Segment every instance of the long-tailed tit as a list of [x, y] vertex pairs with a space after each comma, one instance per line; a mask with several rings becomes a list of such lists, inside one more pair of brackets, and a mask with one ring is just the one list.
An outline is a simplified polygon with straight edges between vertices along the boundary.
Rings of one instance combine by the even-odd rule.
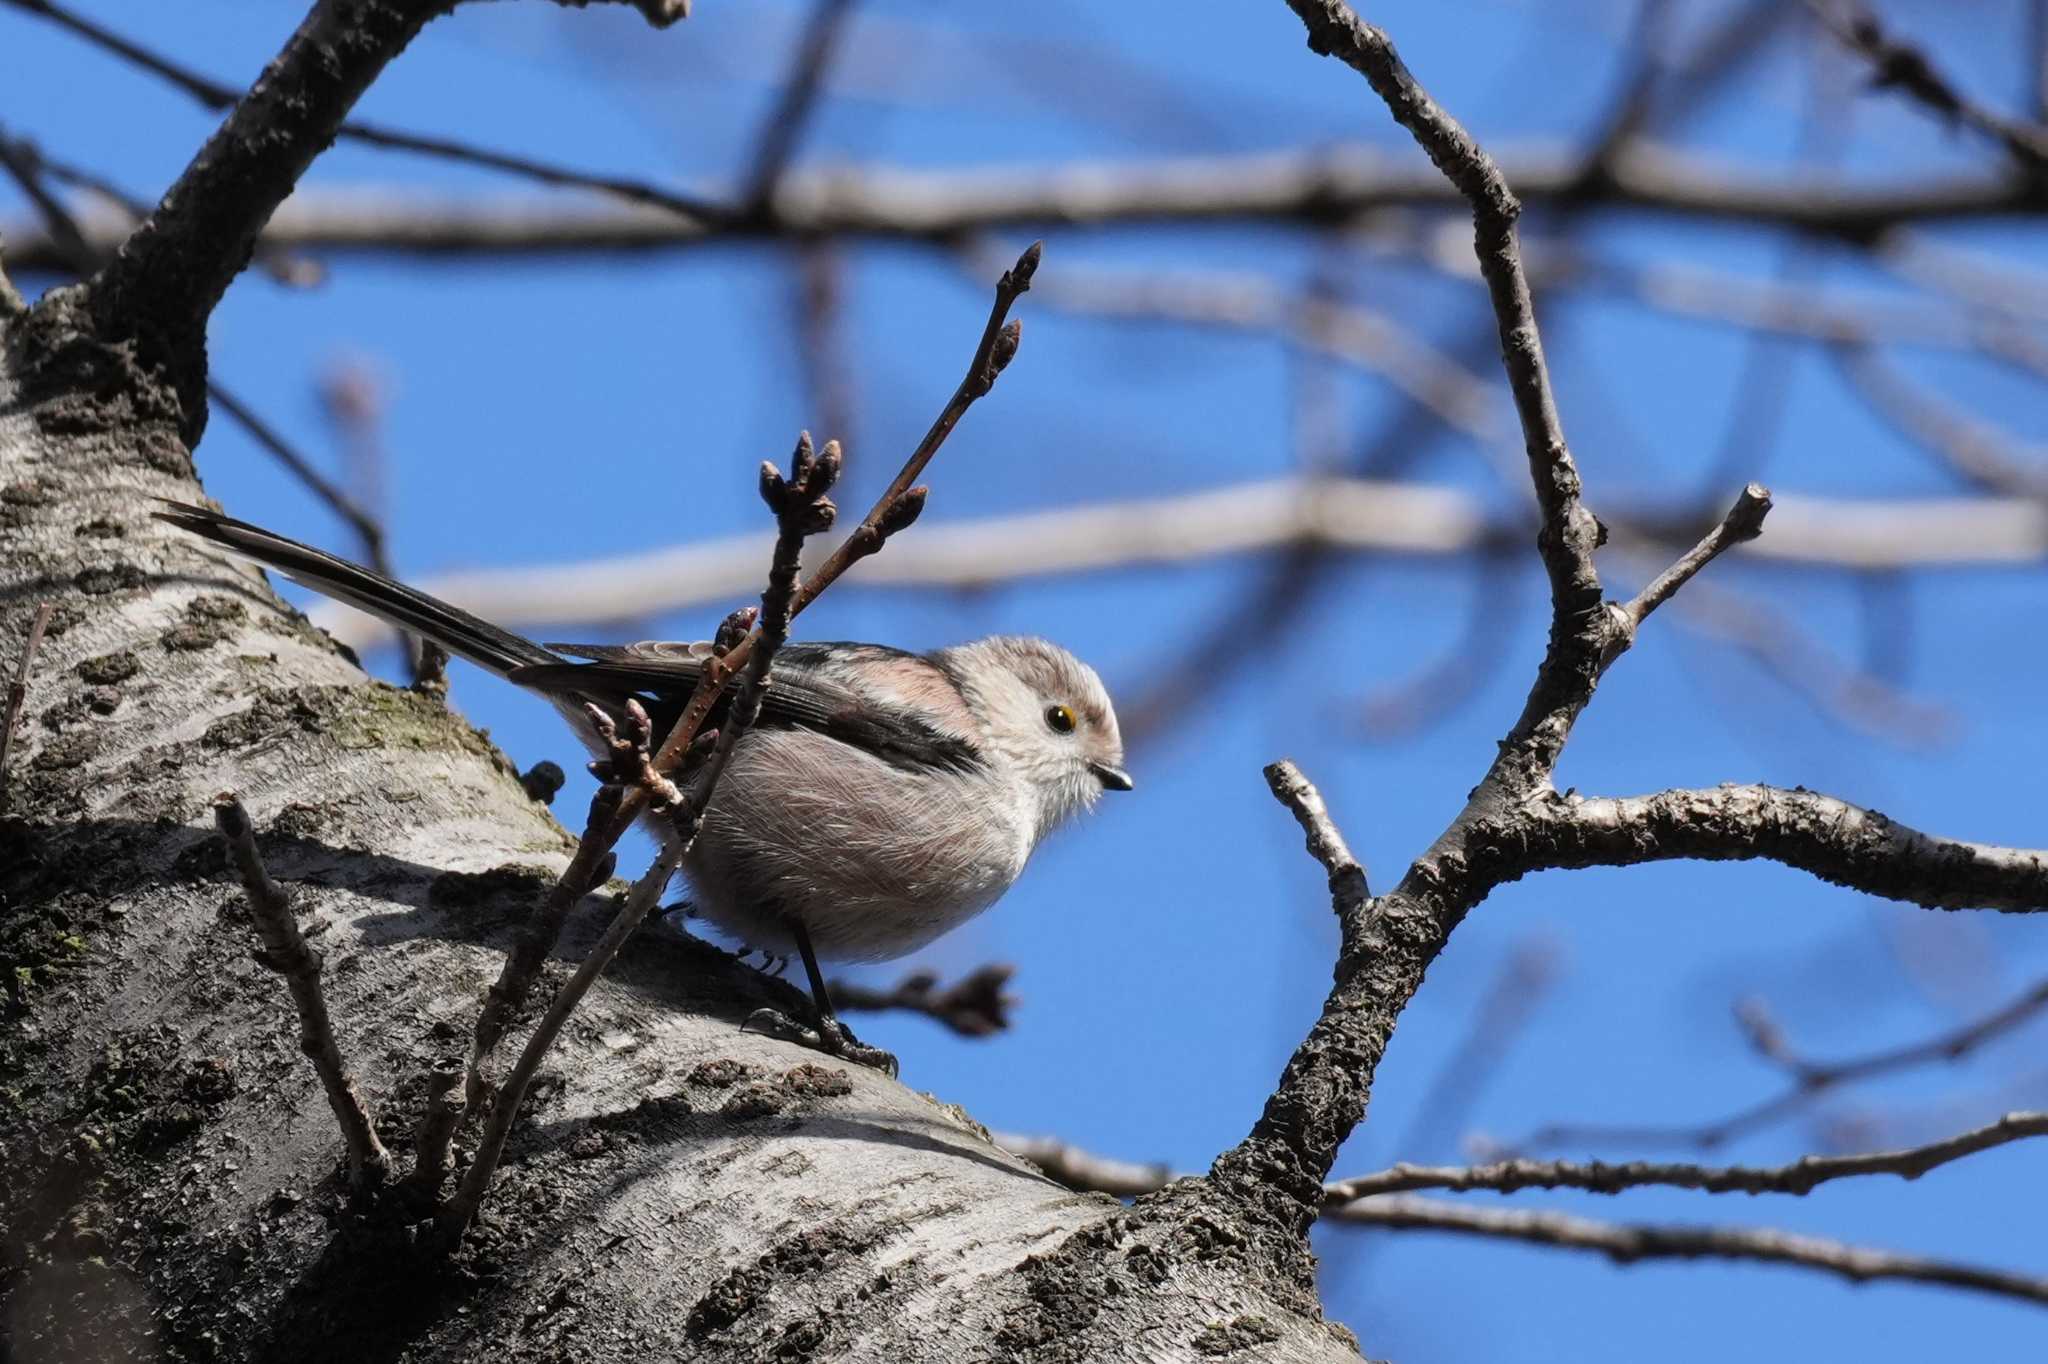
[[[789, 643], [776, 656], [759, 722], [737, 744], [684, 864], [697, 912], [751, 947], [803, 959], [820, 1020], [814, 1044], [881, 1065], [887, 1056], [853, 1042], [834, 1017], [817, 959], [880, 961], [910, 953], [994, 903], [1018, 877], [1041, 838], [1109, 790], [1130, 790], [1115, 711], [1095, 671], [1042, 638], [997, 636], [920, 655], [864, 642]], [[594, 753], [608, 752], [584, 707], [621, 715], [628, 697], [641, 702], [661, 735], [678, 719], [710, 651], [705, 644], [539, 645], [358, 565], [204, 508], [173, 503], [159, 518], [385, 621], [550, 699]]]

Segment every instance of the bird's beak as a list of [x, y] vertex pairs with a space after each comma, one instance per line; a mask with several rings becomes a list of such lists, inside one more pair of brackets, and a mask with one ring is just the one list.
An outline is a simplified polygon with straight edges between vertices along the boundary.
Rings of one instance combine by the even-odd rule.
[[1090, 771], [1099, 779], [1105, 790], [1128, 791], [1134, 789], [1134, 782], [1131, 776], [1122, 769], [1108, 764], [1098, 763], [1089, 763]]

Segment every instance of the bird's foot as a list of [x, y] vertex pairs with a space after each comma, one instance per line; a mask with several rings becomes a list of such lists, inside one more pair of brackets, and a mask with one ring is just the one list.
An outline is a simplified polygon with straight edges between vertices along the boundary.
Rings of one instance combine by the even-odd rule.
[[755, 1010], [742, 1025], [742, 1031], [751, 1031], [814, 1049], [835, 1057], [881, 1071], [893, 1079], [897, 1077], [899, 1069], [896, 1058], [890, 1053], [862, 1043], [837, 1019], [827, 1015], [816, 1028], [800, 1023], [777, 1009], [765, 1007]]

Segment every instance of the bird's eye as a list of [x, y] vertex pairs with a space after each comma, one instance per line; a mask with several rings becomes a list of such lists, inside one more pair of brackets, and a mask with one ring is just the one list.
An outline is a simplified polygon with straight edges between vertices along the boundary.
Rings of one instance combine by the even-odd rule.
[[1045, 717], [1048, 724], [1055, 732], [1062, 734], [1073, 733], [1077, 723], [1074, 711], [1066, 705], [1054, 705], [1045, 712]]

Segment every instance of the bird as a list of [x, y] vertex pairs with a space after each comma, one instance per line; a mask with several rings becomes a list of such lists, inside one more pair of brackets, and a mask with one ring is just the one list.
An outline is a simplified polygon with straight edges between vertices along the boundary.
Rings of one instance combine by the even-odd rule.
[[[999, 635], [921, 653], [860, 641], [789, 642], [775, 654], [759, 719], [737, 742], [683, 864], [694, 912], [751, 949], [804, 961], [816, 1019], [808, 1028], [771, 1009], [757, 1012], [750, 1026], [895, 1073], [894, 1057], [858, 1042], [835, 1016], [819, 960], [874, 962], [905, 956], [993, 905], [1019, 877], [1040, 841], [1109, 792], [1133, 790], [1113, 703], [1097, 672], [1065, 649], [1039, 637]], [[539, 644], [358, 564], [206, 507], [166, 500], [156, 518], [420, 637], [550, 701], [593, 754], [608, 756], [607, 724], [627, 723], [630, 701], [644, 710], [657, 740], [678, 720], [713, 651], [710, 643]]]

